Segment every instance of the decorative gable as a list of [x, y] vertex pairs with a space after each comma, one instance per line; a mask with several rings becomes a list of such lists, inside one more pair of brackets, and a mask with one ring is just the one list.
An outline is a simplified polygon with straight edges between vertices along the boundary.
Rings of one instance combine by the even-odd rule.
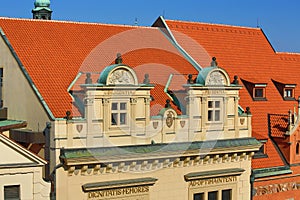
[[98, 81], [98, 83], [101, 83], [105, 85], [138, 85], [138, 80], [136, 75], [134, 71], [128, 66], [121, 64], [117, 64], [106, 67], [104, 70], [103, 70]]
[[228, 75], [226, 71], [221, 68], [220, 69], [217, 65], [217, 62], [215, 57], [213, 57], [210, 68], [209, 66], [201, 70], [196, 80], [196, 83], [201, 84], [205, 86], [230, 86], [230, 80]]
[[15, 167], [34, 166], [41, 166], [46, 164], [46, 161], [45, 161], [17, 144], [5, 136], [1, 134], [0, 135], [0, 150], [2, 153], [2, 155], [0, 159], [0, 168], [3, 167]]

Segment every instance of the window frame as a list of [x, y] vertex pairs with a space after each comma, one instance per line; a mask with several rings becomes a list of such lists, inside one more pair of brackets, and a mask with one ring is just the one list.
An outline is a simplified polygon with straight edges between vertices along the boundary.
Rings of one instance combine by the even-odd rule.
[[[255, 85], [255, 87], [253, 89], [253, 96], [252, 96], [254, 100], [263, 101], [267, 100], [266, 97], [266, 86], [261, 84], [259, 85]], [[256, 95], [258, 94], [258, 91], [260, 91], [259, 93], [261, 93], [261, 95]]]
[[[219, 200], [221, 197], [221, 200], [233, 200], [234, 194], [235, 191], [234, 188], [230, 187], [231, 188], [226, 187], [222, 188], [216, 187], [218, 188], [210, 188], [207, 190], [205, 190], [197, 192], [192, 193], [192, 200]], [[225, 199], [224, 197], [224, 193], [225, 191], [229, 191], [230, 197]], [[208, 194], [214, 194], [216, 198], [214, 199], [209, 198], [210, 195]], [[197, 198], [198, 197], [200, 198]]]
[[[283, 93], [282, 96], [283, 94], [283, 99], [286, 100], [293, 100], [294, 102], [295, 98], [295, 86], [297, 85], [285, 85], [283, 89]], [[288, 94], [287, 91], [290, 91], [290, 95], [286, 95]]]
[[[119, 100], [121, 101], [113, 101], [111, 104], [111, 110], [110, 121], [110, 125], [111, 127], [128, 126], [128, 116], [129, 110], [128, 105], [130, 104], [126, 101], [125, 101]], [[117, 118], [117, 120], [116, 121], [112, 121], [115, 119], [113, 118]], [[115, 117], [114, 116], [115, 114]]]
[[[218, 98], [214, 99], [208, 99], [207, 104], [207, 122], [210, 123], [222, 123], [224, 119], [223, 119], [224, 117], [222, 115], [223, 107], [223, 103], [222, 99]], [[210, 107], [210, 102], [212, 103]], [[217, 106], [217, 102], [219, 102], [218, 104]], [[217, 120], [215, 119], [218, 118]], [[212, 114], [209, 114], [210, 113]]]
[[[5, 185], [3, 188], [3, 192], [4, 200], [20, 200], [21, 198], [21, 186], [19, 185]], [[14, 186], [17, 190], [17, 193], [16, 193], [18, 197], [10, 197], [11, 198], [7, 197], [6, 191], [10, 193], [8, 194], [11, 196], [11, 194], [12, 196], [11, 191], [7, 191], [8, 188], [13, 188]]]

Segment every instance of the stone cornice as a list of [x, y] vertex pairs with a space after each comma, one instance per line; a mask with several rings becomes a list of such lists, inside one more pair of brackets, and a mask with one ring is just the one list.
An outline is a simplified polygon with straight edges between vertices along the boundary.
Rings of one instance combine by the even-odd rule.
[[116, 147], [102, 148], [99, 153], [99, 148], [95, 149], [62, 149], [60, 157], [65, 169], [68, 170], [69, 175], [88, 174], [128, 172], [150, 171], [163, 168], [180, 167], [185, 167], [199, 165], [213, 164], [231, 162], [238, 162], [251, 159], [254, 154], [260, 147], [260, 143], [253, 138], [246, 138], [242, 139], [237, 139], [234, 141], [224, 140], [214, 141], [215, 145], [211, 147], [212, 141], [203, 142], [194, 142], [189, 144], [185, 143], [148, 145], [131, 146], [123, 147]]

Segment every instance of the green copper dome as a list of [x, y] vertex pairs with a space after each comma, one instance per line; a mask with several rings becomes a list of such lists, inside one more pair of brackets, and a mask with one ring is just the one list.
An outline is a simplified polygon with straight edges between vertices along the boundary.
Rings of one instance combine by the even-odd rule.
[[35, 4], [34, 2], [35, 7], [49, 7], [50, 5], [50, 0], [35, 0]]

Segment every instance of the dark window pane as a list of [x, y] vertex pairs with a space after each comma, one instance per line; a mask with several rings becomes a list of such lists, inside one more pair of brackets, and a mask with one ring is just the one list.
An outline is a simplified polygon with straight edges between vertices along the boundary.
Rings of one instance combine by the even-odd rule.
[[113, 125], [117, 125], [118, 119], [118, 114], [116, 113], [112, 113], [111, 116], [111, 124]]
[[296, 146], [296, 154], [299, 155], [299, 143], [297, 143]]
[[262, 146], [260, 148], [258, 152], [264, 154], [265, 153], [264, 150], [264, 145], [266, 144], [262, 144]]
[[120, 106], [120, 110], [126, 110], [126, 103], [121, 103]]
[[118, 110], [118, 103], [112, 103], [112, 110]]
[[208, 101], [208, 108], [213, 108], [213, 101]]
[[208, 200], [217, 200], [218, 192], [219, 191], [212, 191], [214, 192], [209, 192], [208, 195]]
[[196, 193], [198, 194], [194, 194], [193, 200], [204, 200], [204, 193]]
[[232, 191], [231, 189], [229, 190], [223, 190], [222, 193], [222, 200], [231, 200], [232, 199], [231, 195]]
[[220, 108], [220, 101], [216, 101], [215, 104], [215, 108]]
[[215, 121], [220, 121], [220, 112], [221, 111], [217, 110], [215, 112]]
[[208, 121], [213, 121], [212, 117], [213, 115], [213, 111], [209, 110], [208, 113]]
[[126, 113], [121, 113], [120, 116], [120, 124], [122, 125], [126, 124]]
[[293, 97], [293, 90], [291, 89], [285, 89], [285, 97]]
[[20, 200], [20, 186], [18, 185], [16, 186], [5, 186], [4, 189], [4, 200]]
[[258, 88], [256, 89], [255, 90], [255, 97], [264, 97], [263, 90], [264, 89]]

